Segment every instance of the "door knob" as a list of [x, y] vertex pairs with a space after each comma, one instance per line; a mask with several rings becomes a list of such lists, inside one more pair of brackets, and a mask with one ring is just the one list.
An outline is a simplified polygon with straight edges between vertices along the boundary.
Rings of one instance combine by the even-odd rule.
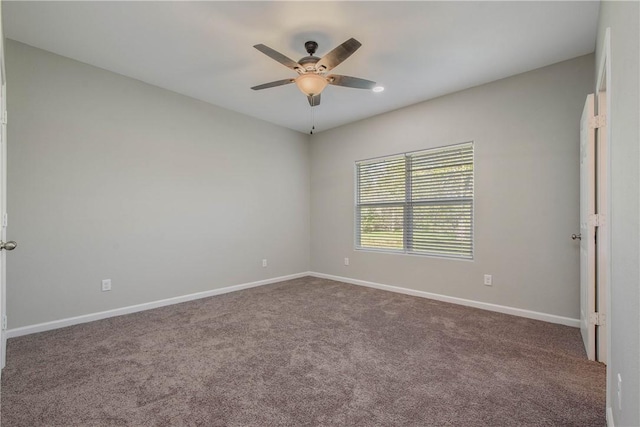
[[581, 234], [572, 234], [571, 236], [572, 240], [581, 240]]
[[17, 243], [14, 241], [9, 241], [7, 242], [0, 242], [0, 250], [5, 250], [10, 251], [14, 250], [17, 246]]

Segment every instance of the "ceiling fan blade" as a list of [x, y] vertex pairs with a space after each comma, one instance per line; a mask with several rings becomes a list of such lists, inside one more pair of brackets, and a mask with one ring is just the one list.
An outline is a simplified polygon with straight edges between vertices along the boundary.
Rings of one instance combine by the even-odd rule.
[[258, 44], [253, 47], [278, 62], [293, 70], [295, 70], [300, 67], [299, 64], [286, 56], [272, 49], [265, 45], [261, 44]]
[[280, 86], [292, 83], [296, 80], [294, 79], [282, 79], [284, 80], [280, 80], [267, 83], [252, 87], [251, 89], [255, 90], [259, 90], [274, 87]]
[[317, 106], [320, 104], [321, 98], [321, 94], [317, 94], [319, 95], [312, 96], [308, 96], [308, 101], [311, 107]]
[[354, 77], [342, 75], [338, 75], [332, 74], [332, 75], [327, 76], [328, 83], [333, 85], [353, 88], [364, 89], [372, 89], [376, 86], [376, 82]]
[[317, 62], [316, 66], [320, 71], [323, 67], [325, 71], [329, 71], [341, 63], [350, 56], [361, 46], [360, 42], [353, 38], [349, 39], [328, 53]]

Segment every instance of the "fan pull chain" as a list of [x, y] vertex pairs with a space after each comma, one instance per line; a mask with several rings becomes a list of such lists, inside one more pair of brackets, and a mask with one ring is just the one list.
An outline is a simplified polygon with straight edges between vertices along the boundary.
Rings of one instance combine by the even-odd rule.
[[310, 133], [310, 135], [313, 135], [313, 130], [315, 130], [315, 123], [314, 110], [312, 105], [311, 108], [311, 123], [312, 127]]

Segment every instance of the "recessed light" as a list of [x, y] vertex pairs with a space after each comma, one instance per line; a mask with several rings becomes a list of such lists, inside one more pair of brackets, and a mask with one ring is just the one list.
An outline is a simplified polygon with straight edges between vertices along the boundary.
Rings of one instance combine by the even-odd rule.
[[380, 86], [377, 86], [373, 88], [372, 91], [377, 93], [380, 92], [384, 91], [384, 87]]

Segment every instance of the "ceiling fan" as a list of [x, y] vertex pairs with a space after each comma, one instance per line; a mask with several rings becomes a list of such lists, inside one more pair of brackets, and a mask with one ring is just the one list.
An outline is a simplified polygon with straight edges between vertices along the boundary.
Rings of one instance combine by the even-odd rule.
[[352, 37], [321, 58], [314, 56], [319, 45], [314, 41], [305, 42], [305, 48], [309, 56], [303, 57], [297, 62], [263, 44], [258, 44], [253, 47], [278, 62], [295, 71], [299, 74], [297, 78], [290, 78], [271, 82], [252, 87], [254, 91], [289, 84], [295, 82], [299, 89], [307, 96], [309, 104], [313, 107], [320, 104], [321, 93], [328, 84], [339, 86], [362, 89], [373, 89], [376, 83], [372, 81], [359, 78], [335, 74], [325, 75], [330, 71], [352, 55], [362, 44]]

